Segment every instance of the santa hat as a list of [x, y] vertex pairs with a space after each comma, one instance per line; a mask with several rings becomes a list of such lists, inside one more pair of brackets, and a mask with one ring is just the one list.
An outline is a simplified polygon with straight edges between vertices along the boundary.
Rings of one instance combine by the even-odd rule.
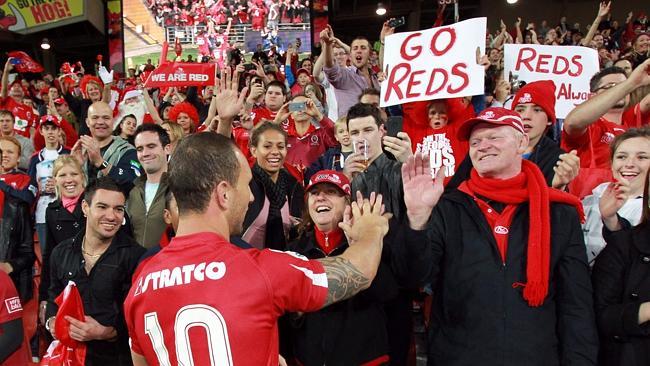
[[133, 87], [132, 87], [124, 90], [123, 96], [122, 100], [126, 100], [130, 98], [142, 96], [142, 91], [137, 89]]
[[517, 92], [513, 100], [511, 108], [514, 110], [518, 104], [532, 103], [542, 108], [545, 112], [549, 121], [556, 123], [555, 106], [556, 101], [555, 96], [556, 87], [553, 81], [549, 80], [541, 80], [533, 82], [527, 84]]

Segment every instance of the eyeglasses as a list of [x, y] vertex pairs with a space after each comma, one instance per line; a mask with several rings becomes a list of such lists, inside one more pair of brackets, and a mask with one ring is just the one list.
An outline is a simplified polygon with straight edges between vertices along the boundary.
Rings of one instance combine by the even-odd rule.
[[605, 84], [601, 86], [594, 90], [594, 92], [597, 92], [601, 90], [606, 90], [610, 89], [619, 84], [620, 83], [615, 82], [612, 82]]

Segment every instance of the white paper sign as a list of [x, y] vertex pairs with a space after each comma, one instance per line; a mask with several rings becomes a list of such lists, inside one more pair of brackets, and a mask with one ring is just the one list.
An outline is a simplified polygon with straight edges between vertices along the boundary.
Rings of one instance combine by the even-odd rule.
[[484, 68], [477, 63], [477, 56], [485, 53], [486, 18], [475, 18], [446, 26], [413, 32], [397, 33], [385, 38], [384, 62], [383, 69], [386, 73], [386, 80], [382, 83], [380, 105], [384, 107], [409, 102], [484, 94]]
[[511, 73], [517, 76], [519, 80], [530, 82], [541, 80], [552, 80], [556, 87], [556, 103], [555, 110], [557, 118], [565, 118], [571, 110], [590, 97], [589, 79], [600, 70], [597, 51], [590, 48], [578, 46], [556, 46], [521, 44], [506, 44], [504, 51], [504, 76], [508, 77]]

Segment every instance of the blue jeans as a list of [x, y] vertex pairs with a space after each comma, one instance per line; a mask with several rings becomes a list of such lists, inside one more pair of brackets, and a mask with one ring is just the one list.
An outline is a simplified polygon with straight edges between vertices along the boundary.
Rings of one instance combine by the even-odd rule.
[[37, 223], [36, 225], [35, 223], [35, 228], [39, 242], [39, 244], [41, 251], [41, 255], [43, 255], [46, 238], [47, 228], [47, 224], [45, 223]]

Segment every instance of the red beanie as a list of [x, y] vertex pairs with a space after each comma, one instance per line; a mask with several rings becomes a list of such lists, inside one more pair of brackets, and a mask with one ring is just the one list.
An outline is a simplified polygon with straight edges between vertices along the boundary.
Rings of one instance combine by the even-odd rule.
[[514, 110], [518, 104], [532, 103], [542, 108], [545, 112], [548, 118], [548, 120], [554, 123], [556, 122], [555, 107], [555, 101], [556, 103], [555, 95], [556, 87], [553, 81], [549, 80], [542, 80], [533, 82], [527, 84], [518, 91], [515, 96], [511, 108]]

